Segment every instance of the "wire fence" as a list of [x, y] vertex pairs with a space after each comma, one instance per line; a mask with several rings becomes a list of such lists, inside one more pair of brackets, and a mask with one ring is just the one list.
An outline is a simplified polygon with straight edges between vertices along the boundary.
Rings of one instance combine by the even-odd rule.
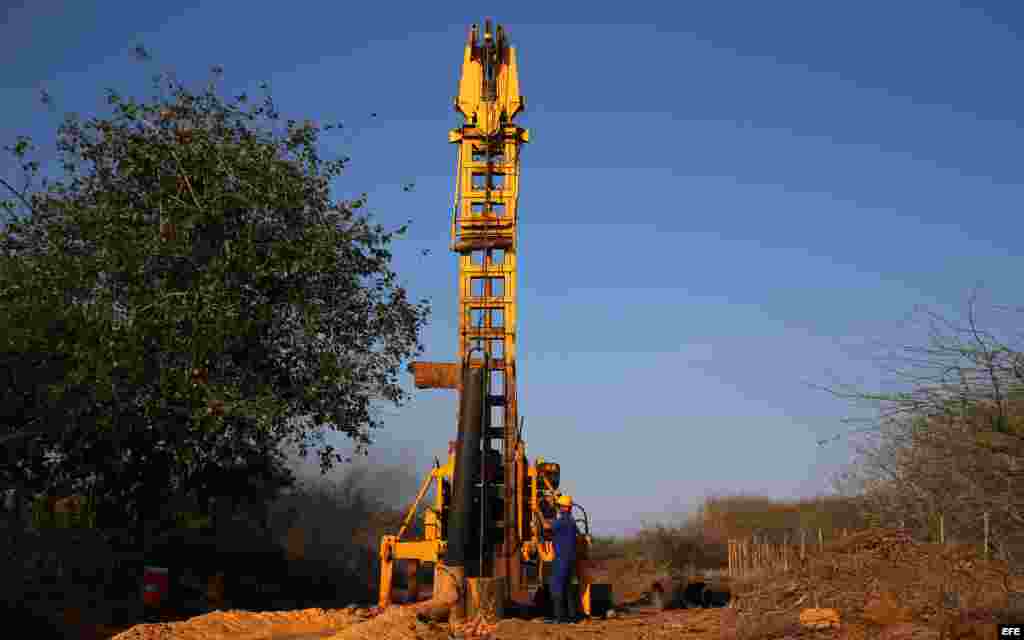
[[[822, 552], [826, 542], [841, 539], [867, 529], [801, 529], [771, 534], [758, 534], [745, 538], [733, 538], [728, 540], [728, 557], [727, 574], [731, 577], [743, 577], [766, 572], [787, 571], [806, 559], [809, 555]], [[1014, 566], [1014, 554], [1004, 545], [994, 544], [990, 514], [986, 512], [982, 516], [980, 541], [977, 545], [984, 558], [989, 559], [994, 555]], [[955, 543], [947, 537], [945, 516], [939, 515], [936, 521], [937, 529], [931, 540], [943, 545]], [[906, 531], [905, 522], [898, 522], [896, 528]]]

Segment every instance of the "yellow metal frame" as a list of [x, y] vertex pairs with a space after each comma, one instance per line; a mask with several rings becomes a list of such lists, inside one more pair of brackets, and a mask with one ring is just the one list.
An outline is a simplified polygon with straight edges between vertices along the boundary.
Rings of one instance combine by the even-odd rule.
[[[516, 379], [518, 269], [517, 250], [521, 147], [529, 141], [529, 132], [512, 121], [525, 108], [525, 98], [520, 94], [516, 50], [508, 44], [501, 25], [492, 35], [488, 21], [482, 35], [474, 24], [465, 46], [458, 94], [453, 105], [464, 117], [464, 125], [448, 132], [448, 142], [457, 145], [454, 200], [451, 221], [451, 249], [458, 254], [459, 333], [457, 362], [445, 366], [482, 366], [487, 360], [492, 380], [500, 372], [503, 388], [488, 390], [490, 406], [502, 406], [501, 423], [489, 422], [496, 429], [485, 434], [484, 447], [491, 448], [491, 440], [502, 439], [504, 457], [505, 513], [498, 517], [505, 527], [504, 566], [495, 570], [509, 577], [509, 589], [519, 587], [520, 560], [537, 560], [543, 577], [544, 563], [553, 561], [553, 552], [537, 522], [541, 497], [559, 495], [545, 474], [542, 457], [532, 466], [527, 462], [525, 444], [519, 439]], [[443, 485], [453, 479], [454, 452], [450, 449], [447, 463], [434, 469], [425, 479], [396, 536], [384, 536], [380, 549], [382, 563], [380, 601], [382, 608], [390, 603], [393, 561], [402, 560], [436, 562], [445, 551], [441, 519], [445, 512]], [[410, 542], [402, 540], [433, 480], [437, 484], [432, 508], [424, 514], [425, 539]], [[582, 555], [577, 567], [584, 613], [590, 614], [589, 579], [585, 559], [591, 540], [581, 533], [578, 548]], [[439, 382], [444, 376], [427, 376], [425, 371], [421, 381], [429, 388], [453, 388]], [[480, 348], [471, 362], [465, 362], [475, 346]], [[527, 497], [523, 489], [529, 477], [532, 488]]]
[[[441, 536], [441, 517], [448, 505], [444, 504], [444, 482], [451, 482], [454, 471], [454, 453], [450, 452], [446, 463], [433, 469], [424, 479], [415, 500], [408, 510], [397, 535], [382, 537], [380, 552], [381, 562], [380, 607], [391, 605], [391, 587], [395, 560], [412, 560], [420, 562], [438, 562], [446, 550], [446, 542]], [[521, 533], [527, 524], [522, 516], [526, 515], [530, 528], [528, 538], [522, 539], [521, 552], [522, 559], [528, 561], [540, 561], [541, 578], [544, 574], [544, 564], [554, 562], [554, 551], [550, 541], [545, 541], [542, 529], [537, 526], [537, 516], [543, 519], [540, 503], [543, 498], [556, 498], [561, 494], [554, 487], [545, 470], [546, 461], [539, 457], [533, 465], [526, 463], [525, 444], [520, 442], [517, 447], [516, 463], [518, 473], [532, 480], [527, 513], [517, 510], [516, 528]], [[580, 533], [577, 542], [578, 555], [576, 572], [580, 587], [581, 609], [588, 616], [591, 612], [590, 587], [593, 582], [588, 555], [591, 544], [590, 536]], [[424, 540], [402, 541], [413, 520], [420, 504], [430, 488], [434, 484], [434, 499], [424, 515]]]
[[[447, 505], [444, 504], [444, 483], [452, 481], [454, 470], [454, 452], [450, 450], [446, 463], [435, 467], [424, 479], [416, 498], [409, 508], [397, 535], [382, 536], [379, 553], [381, 564], [379, 603], [380, 607], [387, 607], [391, 602], [391, 589], [393, 574], [394, 560], [414, 560], [424, 562], [437, 562], [443, 555], [446, 549], [446, 542], [441, 535], [441, 518]], [[420, 504], [433, 482], [434, 496], [432, 507], [429, 507], [424, 515], [424, 540], [401, 541], [415, 517]]]
[[453, 103], [464, 118], [464, 125], [449, 132], [448, 141], [457, 146], [456, 192], [452, 218], [452, 248], [458, 255], [459, 327], [457, 363], [465, 364], [476, 347], [470, 367], [489, 362], [489, 406], [503, 408], [488, 415], [490, 430], [484, 434], [484, 448], [493, 449], [492, 440], [500, 440], [503, 454], [505, 512], [494, 517], [505, 525], [504, 542], [494, 558], [496, 575], [507, 575], [509, 590], [519, 589], [521, 572], [516, 551], [522, 539], [521, 528], [515, 524], [521, 516], [516, 495], [518, 436], [517, 382], [516, 377], [518, 272], [517, 235], [521, 148], [529, 139], [528, 132], [512, 122], [526, 104], [520, 93], [515, 48], [508, 45], [501, 25], [492, 34], [489, 21], [481, 35], [474, 24], [465, 46], [458, 95]]

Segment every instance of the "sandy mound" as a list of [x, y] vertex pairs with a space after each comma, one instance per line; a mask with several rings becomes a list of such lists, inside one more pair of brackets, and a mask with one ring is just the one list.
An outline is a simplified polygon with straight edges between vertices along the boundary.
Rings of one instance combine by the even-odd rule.
[[233, 640], [266, 639], [272, 634], [276, 637], [295, 634], [337, 631], [353, 625], [366, 619], [369, 615], [366, 611], [351, 608], [335, 610], [311, 609], [280, 612], [217, 611], [180, 622], [137, 625], [115, 636], [114, 640], [219, 640], [229, 637]]
[[417, 640], [427, 629], [427, 625], [418, 621], [415, 613], [403, 607], [391, 607], [380, 614], [367, 621], [349, 627], [334, 635], [329, 636], [329, 640]]
[[812, 607], [827, 607], [839, 610], [843, 623], [839, 635], [853, 639], [865, 635], [876, 637], [881, 633], [891, 638], [925, 638], [945, 629], [956, 637], [955, 630], [963, 628], [962, 638], [990, 631], [995, 636], [994, 624], [1006, 614], [1010, 584], [1008, 568], [1004, 563], [983, 560], [976, 548], [917, 543], [903, 530], [873, 529], [831, 543], [788, 572], [761, 579], [738, 583], [734, 590], [740, 617], [739, 628], [752, 630], [750, 637], [782, 637], [801, 633], [795, 624], [800, 609]]

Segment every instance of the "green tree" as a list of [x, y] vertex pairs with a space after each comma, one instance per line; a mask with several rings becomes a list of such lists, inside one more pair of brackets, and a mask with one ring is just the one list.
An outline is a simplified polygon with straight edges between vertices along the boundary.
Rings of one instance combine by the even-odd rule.
[[363, 453], [380, 423], [378, 404], [404, 401], [398, 379], [401, 363], [420, 352], [419, 334], [429, 312], [427, 301], [411, 302], [391, 267], [390, 244], [406, 229], [386, 230], [364, 212], [365, 198], [339, 202], [330, 195], [331, 183], [346, 167], [347, 159], [324, 159], [318, 151], [319, 134], [337, 127], [282, 119], [270, 95], [252, 104], [245, 95], [223, 99], [213, 84], [197, 93], [161, 74], [158, 96], [143, 102], [108, 91], [111, 116], [84, 121], [69, 115], [59, 127], [57, 146], [64, 174], [53, 182], [42, 179], [30, 140], [21, 137], [8, 148], [29, 179], [24, 190], [4, 181], [10, 196], [2, 206], [11, 215], [0, 236], [0, 325], [8, 329], [0, 339], [0, 383], [4, 397], [0, 428], [5, 478], [14, 486], [64, 490], [86, 484], [131, 512], [137, 524], [154, 517], [158, 505], [175, 491], [213, 492], [230, 475], [216, 473], [261, 459], [273, 467], [273, 451], [295, 446], [303, 456], [315, 448], [325, 472], [343, 457], [323, 438], [329, 430], [347, 435]]

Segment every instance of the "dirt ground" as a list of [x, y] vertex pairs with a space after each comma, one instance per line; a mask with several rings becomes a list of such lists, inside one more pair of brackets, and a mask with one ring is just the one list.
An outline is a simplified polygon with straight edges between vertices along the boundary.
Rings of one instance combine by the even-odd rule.
[[914, 541], [906, 531], [895, 529], [872, 529], [835, 541], [786, 572], [734, 583], [732, 592], [740, 639], [793, 639], [805, 634], [797, 622], [800, 611], [806, 608], [825, 608], [837, 611], [842, 623], [837, 636], [850, 640], [877, 638], [888, 640], [982, 640], [996, 637], [997, 623], [1020, 621], [1024, 613], [1017, 600], [1024, 590], [1024, 582], [1004, 563], [982, 558], [979, 550], [968, 546], [931, 544]]
[[638, 607], [617, 613], [609, 619], [591, 619], [569, 625], [547, 625], [540, 619], [505, 619], [492, 626], [481, 622], [453, 628], [448, 623], [424, 623], [398, 605], [382, 613], [365, 610], [311, 610], [287, 613], [216, 612], [178, 623], [138, 625], [116, 636], [115, 640], [435, 640], [448, 640], [453, 637], [486, 639], [531, 640], [544, 638], [589, 639], [606, 638], [617, 640], [637, 639], [656, 640], [685, 637], [695, 640], [716, 640], [722, 636], [721, 621], [728, 615], [729, 609], [690, 609], [659, 612], [650, 608]]
[[509, 618], [490, 625], [478, 620], [455, 628], [447, 623], [422, 622], [404, 606], [393, 606], [383, 612], [375, 608], [315, 609], [285, 612], [217, 611], [183, 621], [136, 625], [112, 637], [116, 640], [447, 640], [454, 638], [529, 640], [544, 638], [588, 639], [607, 638], [621, 640], [640, 638], [651, 640], [684, 637], [696, 640], [717, 640], [721, 635], [721, 620], [729, 615], [727, 609], [689, 609], [660, 612], [651, 607], [645, 596], [655, 576], [648, 568], [624, 559], [613, 559], [601, 563], [596, 572], [596, 580], [613, 584], [615, 608], [609, 618], [589, 619], [570, 625], [548, 625], [540, 618], [531, 619]]
[[[658, 640], [671, 638], [741, 640], [983, 640], [996, 637], [995, 623], [1019, 621], [1024, 618], [1024, 579], [1012, 573], [1005, 564], [980, 558], [975, 548], [917, 543], [900, 530], [873, 530], [833, 543], [787, 572], [750, 578], [730, 584], [732, 597], [727, 608], [690, 608], [658, 612], [643, 597], [655, 577], [648, 569], [624, 559], [606, 561], [598, 572], [599, 581], [612, 583], [616, 602], [614, 615], [570, 625], [548, 625], [539, 620], [509, 618], [492, 625], [479, 622], [459, 627], [420, 621], [410, 609], [396, 605], [382, 612], [374, 609], [310, 610], [281, 613], [215, 612], [173, 624], [138, 625], [116, 636], [116, 640], [321, 640], [446, 640], [453, 638], [528, 640], [543, 638], [589, 639], [593, 638]], [[841, 622], [837, 628], [809, 631], [798, 623], [800, 612], [810, 608], [834, 609]]]

